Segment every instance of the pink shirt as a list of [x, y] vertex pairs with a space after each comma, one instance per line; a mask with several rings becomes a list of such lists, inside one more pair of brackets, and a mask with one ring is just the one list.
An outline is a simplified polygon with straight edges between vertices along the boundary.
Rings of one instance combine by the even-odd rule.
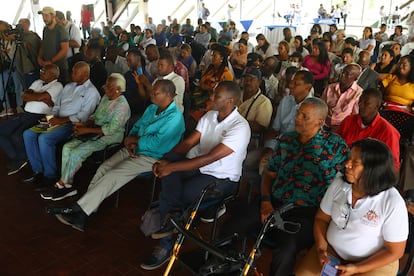
[[314, 75], [314, 79], [317, 80], [321, 80], [326, 78], [329, 76], [330, 68], [331, 65], [329, 60], [327, 60], [325, 64], [318, 63], [313, 61], [312, 56], [308, 55], [309, 56], [305, 56], [303, 61], [302, 66], [306, 68]]
[[358, 105], [359, 99], [362, 93], [363, 89], [355, 81], [345, 92], [341, 93], [340, 88], [339, 82], [328, 85], [323, 94], [322, 99], [327, 103], [328, 107], [328, 116], [326, 120], [326, 124], [330, 127], [335, 128], [340, 125], [343, 120], [348, 116], [352, 114], [357, 114], [359, 109]]

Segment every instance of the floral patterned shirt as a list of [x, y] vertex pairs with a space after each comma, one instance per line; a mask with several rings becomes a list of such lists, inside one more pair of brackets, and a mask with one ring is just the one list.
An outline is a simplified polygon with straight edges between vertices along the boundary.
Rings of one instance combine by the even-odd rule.
[[345, 142], [339, 135], [327, 132], [321, 130], [309, 141], [304, 145], [299, 142], [299, 135], [296, 131], [283, 134], [280, 138], [274, 154], [270, 159], [268, 170], [278, 173], [272, 185], [272, 201], [275, 207], [281, 206], [288, 203], [294, 203], [300, 206], [313, 206], [318, 207], [325, 192], [335, 177], [337, 173], [343, 169], [344, 163], [348, 158], [348, 147]]

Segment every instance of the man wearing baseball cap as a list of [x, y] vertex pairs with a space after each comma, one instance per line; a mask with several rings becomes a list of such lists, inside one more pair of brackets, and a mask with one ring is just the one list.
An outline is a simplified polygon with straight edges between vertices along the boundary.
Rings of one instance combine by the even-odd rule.
[[264, 131], [269, 125], [272, 115], [273, 109], [271, 101], [264, 95], [260, 89], [260, 87], [262, 80], [262, 75], [261, 70], [253, 66], [248, 66], [244, 71], [242, 76], [243, 92], [242, 103], [239, 107], [239, 113], [248, 121], [252, 131], [252, 133], [260, 133]]
[[59, 80], [62, 84], [66, 84], [68, 81], [68, 66], [66, 57], [69, 46], [69, 37], [68, 33], [63, 26], [57, 23], [56, 18], [56, 14], [55, 10], [51, 7], [45, 7], [37, 13], [42, 15], [45, 26], [43, 30], [43, 40], [37, 57], [39, 65], [43, 67], [44, 66], [50, 64], [55, 64], [59, 67], [60, 71], [60, 75]]

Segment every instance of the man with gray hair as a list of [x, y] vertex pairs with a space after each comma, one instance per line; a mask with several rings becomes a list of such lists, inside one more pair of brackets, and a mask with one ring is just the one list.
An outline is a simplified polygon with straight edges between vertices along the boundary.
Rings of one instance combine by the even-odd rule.
[[48, 114], [54, 115], [48, 122], [48, 129], [31, 128], [23, 132], [24, 143], [29, 160], [34, 174], [28, 180], [36, 179], [35, 188], [36, 191], [41, 191], [49, 186], [53, 186], [58, 179], [58, 169], [56, 159], [56, 145], [61, 142], [69, 138], [73, 134], [72, 122], [85, 122], [95, 110], [100, 100], [100, 96], [98, 91], [89, 79], [90, 71], [89, 65], [85, 62], [77, 62], [73, 68], [72, 79], [74, 81], [66, 85], [54, 104], [52, 110]]
[[180, 141], [185, 129], [183, 116], [177, 107], [174, 101], [175, 93], [175, 85], [171, 80], [157, 80], [150, 94], [152, 104], [148, 106], [141, 118], [135, 123], [127, 137], [124, 140], [125, 147], [120, 150], [110, 158], [105, 161], [98, 169], [89, 186], [87, 193], [75, 203], [66, 207], [48, 207], [47, 212], [55, 216], [63, 223], [69, 225], [78, 230], [84, 231], [88, 216], [95, 211], [103, 200], [135, 178], [140, 173], [151, 171], [154, 163], [166, 153], [169, 151]]
[[8, 176], [18, 172], [23, 166], [27, 164], [27, 158], [24, 145], [23, 136], [23, 132], [27, 129], [35, 125], [46, 115], [51, 114], [52, 109], [58, 98], [63, 88], [62, 84], [57, 81], [59, 74], [59, 68], [53, 64], [49, 64], [40, 70], [40, 79], [33, 82], [29, 88], [23, 91], [22, 98], [26, 103], [24, 108], [24, 112], [19, 114], [11, 120], [5, 121], [0, 127], [0, 145], [10, 159], [10, 163], [8, 165]]
[[300, 230], [293, 235], [276, 229], [268, 237], [274, 244], [270, 275], [292, 275], [297, 253], [305, 248], [311, 247], [314, 243], [313, 234], [313, 222], [315, 213], [326, 190], [337, 174], [343, 167], [348, 155], [348, 147], [343, 139], [336, 134], [322, 130], [328, 111], [327, 104], [320, 99], [312, 97], [304, 100], [298, 109], [295, 121], [295, 131], [286, 133], [281, 136], [275, 150], [275, 154], [270, 158], [268, 167], [262, 178], [260, 204], [260, 215], [257, 208], [258, 202], [253, 202], [247, 205], [237, 206], [237, 214], [223, 225], [222, 236], [226, 236], [235, 232], [239, 233], [239, 237], [248, 234], [252, 227], [259, 229], [261, 224], [277, 209], [291, 202], [295, 207], [285, 213], [284, 219], [302, 224]]

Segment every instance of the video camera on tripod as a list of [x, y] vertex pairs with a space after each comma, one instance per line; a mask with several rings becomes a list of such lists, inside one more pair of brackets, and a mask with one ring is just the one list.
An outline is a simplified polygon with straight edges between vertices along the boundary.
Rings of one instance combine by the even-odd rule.
[[23, 26], [21, 24], [17, 24], [14, 29], [12, 28], [9, 29], [4, 31], [5, 35], [9, 36], [10, 35], [14, 35], [15, 41], [17, 43], [21, 43], [23, 40], [23, 35], [24, 31], [23, 30]]

